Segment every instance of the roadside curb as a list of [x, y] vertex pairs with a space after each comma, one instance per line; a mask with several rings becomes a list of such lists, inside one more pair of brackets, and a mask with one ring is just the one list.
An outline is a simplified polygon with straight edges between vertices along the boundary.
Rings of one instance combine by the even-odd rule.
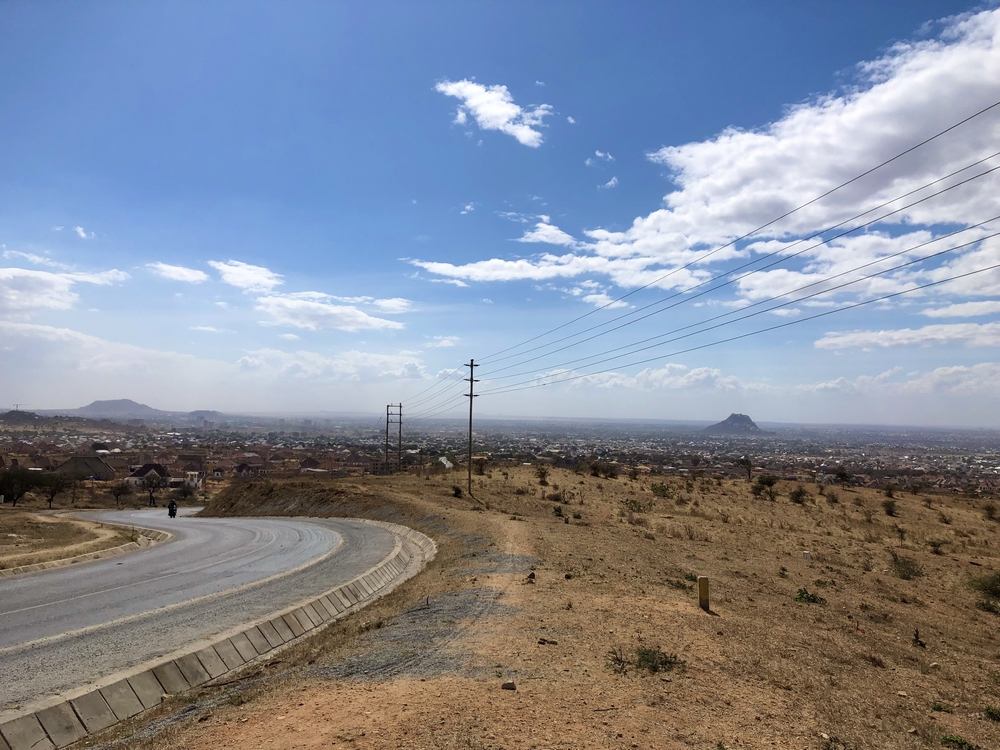
[[415, 575], [436, 555], [437, 545], [430, 537], [402, 525], [364, 519], [343, 519], [366, 523], [385, 529], [396, 536], [396, 544], [392, 552], [378, 564], [350, 581], [322, 594], [211, 639], [201, 639], [191, 646], [170, 655], [41, 702], [0, 720], [0, 750], [51, 750], [64, 747], [159, 705], [167, 696], [181, 693], [238, 670], [257, 659], [320, 631], [333, 621], [360, 609]]
[[[65, 567], [86, 562], [118, 556], [133, 551], [144, 548], [171, 538], [172, 534], [162, 531], [128, 525], [104, 523], [106, 525], [134, 529], [138, 536], [137, 541], [114, 547], [94, 552], [67, 558], [7, 569], [0, 569], [0, 579], [4, 579], [37, 572]], [[6, 750], [1, 744], [0, 750]]]

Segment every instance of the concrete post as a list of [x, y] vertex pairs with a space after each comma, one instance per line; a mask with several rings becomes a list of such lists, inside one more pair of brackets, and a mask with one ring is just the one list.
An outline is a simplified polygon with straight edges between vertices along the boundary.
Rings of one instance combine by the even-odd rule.
[[709, 583], [709, 578], [706, 576], [697, 576], [699, 604], [700, 608], [707, 612], [710, 612]]

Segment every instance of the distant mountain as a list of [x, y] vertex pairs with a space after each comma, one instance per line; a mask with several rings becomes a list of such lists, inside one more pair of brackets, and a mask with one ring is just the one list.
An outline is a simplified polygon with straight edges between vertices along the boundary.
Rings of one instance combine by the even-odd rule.
[[115, 400], [99, 400], [78, 409], [67, 410], [67, 412], [82, 416], [93, 417], [138, 418], [166, 417], [170, 413], [127, 399], [117, 399]]
[[766, 433], [759, 428], [748, 415], [732, 413], [726, 420], [708, 427], [703, 430], [704, 434], [711, 435], [734, 436], [761, 435]]

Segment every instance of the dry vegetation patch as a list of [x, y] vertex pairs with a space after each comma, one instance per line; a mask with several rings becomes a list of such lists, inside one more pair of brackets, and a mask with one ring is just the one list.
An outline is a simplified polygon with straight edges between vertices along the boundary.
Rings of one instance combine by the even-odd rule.
[[[895, 494], [891, 516], [875, 491], [776, 481], [768, 486], [744, 481], [597, 474], [518, 466], [488, 468], [475, 479], [474, 498], [454, 496], [461, 479], [453, 473], [323, 482], [266, 482], [231, 486], [212, 503], [211, 512], [365, 516], [409, 524], [437, 538], [442, 552], [426, 572], [386, 598], [254, 671], [244, 683], [206, 690], [186, 709], [164, 707], [155, 730], [126, 741], [125, 747], [202, 748], [234, 747], [475, 748], [698, 748], [775, 747], [847, 750], [931, 747], [1000, 748], [1000, 709], [998, 527], [977, 498]], [[711, 577], [712, 613], [698, 610], [694, 581], [699, 574]]]
[[128, 541], [119, 529], [92, 522], [73, 520], [12, 509], [0, 509], [0, 569], [12, 568], [87, 554], [123, 544]]

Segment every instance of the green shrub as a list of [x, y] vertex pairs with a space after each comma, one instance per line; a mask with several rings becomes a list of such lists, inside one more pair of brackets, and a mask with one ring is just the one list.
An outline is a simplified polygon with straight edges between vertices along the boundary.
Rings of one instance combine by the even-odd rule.
[[920, 565], [910, 558], [899, 555], [891, 551], [892, 558], [891, 567], [896, 576], [903, 580], [911, 580], [923, 575], [923, 570]]
[[961, 737], [956, 735], [947, 735], [941, 739], [942, 746], [953, 748], [956, 750], [978, 750], [978, 747]]
[[674, 497], [675, 491], [673, 487], [664, 483], [653, 483], [650, 488], [655, 496], [670, 499]]
[[817, 594], [811, 593], [806, 588], [800, 588], [795, 597], [795, 601], [803, 603], [818, 604], [826, 604], [826, 600]]
[[980, 600], [976, 602], [976, 608], [980, 610], [991, 614], [1000, 616], [1000, 605], [991, 600]]
[[894, 518], [897, 514], [897, 505], [895, 500], [891, 499], [887, 499], [882, 502], [882, 506], [886, 515]]
[[682, 668], [685, 662], [679, 658], [676, 654], [668, 654], [664, 652], [658, 647], [638, 647], [636, 650], [636, 660], [635, 664], [638, 669], [644, 669], [651, 673], [666, 672], [670, 671], [676, 668]]
[[988, 706], [983, 709], [983, 713], [984, 717], [992, 721], [996, 722], [1000, 722], [1000, 709], [995, 708], [991, 706]]
[[461, 499], [463, 496], [463, 491], [461, 487], [457, 485], [452, 485], [452, 493], [455, 498]]
[[803, 486], [799, 485], [789, 494], [789, 497], [793, 503], [803, 505], [810, 496]]
[[999, 572], [973, 579], [972, 585], [977, 590], [984, 594], [991, 599], [1000, 600], [1000, 572]]

